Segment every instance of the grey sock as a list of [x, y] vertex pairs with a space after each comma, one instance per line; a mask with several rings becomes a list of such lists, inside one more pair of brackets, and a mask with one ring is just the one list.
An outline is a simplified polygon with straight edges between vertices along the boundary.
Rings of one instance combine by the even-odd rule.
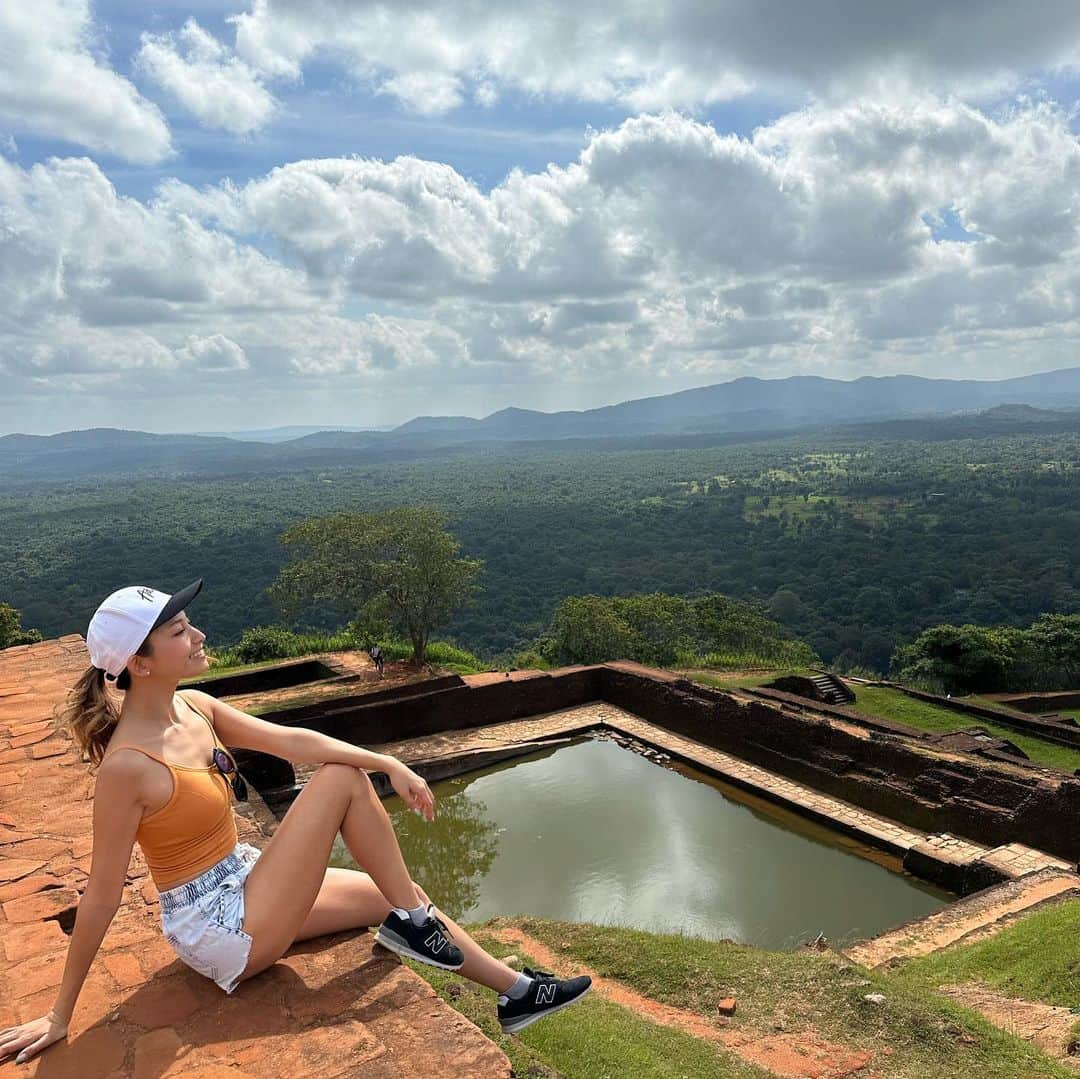
[[408, 915], [414, 924], [418, 926], [424, 923], [429, 916], [426, 904], [422, 904], [413, 909], [393, 908], [401, 915]]
[[520, 973], [515, 983], [500, 995], [500, 1003], [504, 1003], [508, 999], [518, 999], [523, 998], [534, 980], [523, 973]]

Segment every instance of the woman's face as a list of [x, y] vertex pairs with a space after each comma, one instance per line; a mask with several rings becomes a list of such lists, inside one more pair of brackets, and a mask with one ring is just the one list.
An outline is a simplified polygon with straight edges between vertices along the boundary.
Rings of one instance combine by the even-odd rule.
[[207, 637], [189, 621], [185, 612], [180, 612], [171, 620], [156, 628], [151, 635], [153, 643], [153, 655], [143, 661], [156, 676], [171, 680], [180, 680], [208, 669], [209, 662], [201, 648]]

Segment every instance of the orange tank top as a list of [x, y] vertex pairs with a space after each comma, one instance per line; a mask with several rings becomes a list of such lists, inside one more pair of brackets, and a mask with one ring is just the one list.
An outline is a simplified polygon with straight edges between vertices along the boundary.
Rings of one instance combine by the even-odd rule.
[[[110, 753], [122, 748], [137, 750], [166, 766], [173, 775], [173, 794], [165, 805], [142, 818], [136, 836], [155, 884], [159, 892], [195, 877], [218, 862], [233, 850], [238, 840], [228, 781], [213, 764], [205, 768], [173, 764], [140, 746], [124, 745], [110, 749]], [[220, 745], [212, 723], [202, 712], [185, 700], [207, 723], [211, 730], [215, 746]]]

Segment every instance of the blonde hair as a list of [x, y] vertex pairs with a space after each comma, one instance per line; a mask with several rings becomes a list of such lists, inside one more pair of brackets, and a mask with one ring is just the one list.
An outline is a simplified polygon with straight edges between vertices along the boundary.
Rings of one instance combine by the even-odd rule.
[[[104, 678], [105, 670], [91, 665], [68, 692], [66, 701], [53, 712], [54, 728], [69, 735], [77, 745], [84, 761], [88, 759], [95, 769], [100, 764], [116, 724], [120, 717], [118, 701]], [[127, 690], [131, 683], [130, 672], [125, 668], [114, 684], [119, 691]], [[135, 654], [144, 657], [151, 656], [154, 648], [147, 636]]]

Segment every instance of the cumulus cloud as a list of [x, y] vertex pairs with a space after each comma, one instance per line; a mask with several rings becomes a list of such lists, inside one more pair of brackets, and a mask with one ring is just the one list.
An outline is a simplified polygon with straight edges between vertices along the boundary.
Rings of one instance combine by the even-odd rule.
[[[141, 368], [160, 382], [204, 371], [223, 379], [258, 374], [262, 388], [343, 379], [443, 393], [447, 387], [496, 382], [535, 386], [572, 381], [656, 390], [664, 377], [703, 382], [746, 373], [834, 372], [845, 362], [934, 372], [1021, 347], [1032, 364], [1077, 337], [1080, 272], [1080, 149], [1064, 111], [1032, 102], [994, 118], [965, 103], [923, 97], [902, 103], [863, 102], [802, 108], [742, 139], [675, 112], [639, 116], [591, 136], [576, 161], [531, 173], [516, 169], [487, 193], [448, 165], [412, 157], [295, 161], [246, 182], [196, 187], [169, 179], [148, 203], [119, 195], [98, 167], [85, 159], [55, 160], [26, 169], [0, 157], [0, 352], [9, 373], [29, 378], [106, 377]], [[942, 238], [940, 223], [946, 209], [970, 234], [961, 242]]]
[[0, 5], [0, 38], [4, 56], [0, 68], [0, 118], [16, 132], [58, 138], [140, 163], [156, 163], [171, 154], [170, 135], [164, 118], [156, 106], [144, 99], [130, 82], [117, 74], [94, 52], [94, 32], [88, 0], [41, 0], [35, 3], [6, 2]]
[[204, 126], [221, 129], [240, 135], [250, 134], [264, 126], [277, 110], [277, 102], [255, 71], [236, 56], [190, 17], [178, 33], [142, 34], [141, 46], [136, 56], [136, 67], [199, 119]]
[[[712, 127], [674, 113], [637, 117], [593, 136], [577, 162], [530, 175], [516, 170], [487, 194], [446, 165], [403, 156], [391, 162], [357, 158], [298, 161], [247, 183], [198, 190], [174, 181], [161, 186], [158, 205], [232, 231], [270, 236], [288, 260], [304, 267], [310, 279], [339, 286], [356, 296], [433, 303], [457, 297], [494, 302], [594, 302], [663, 287], [691, 297], [697, 288], [744, 289], [732, 304], [744, 318], [775, 314], [753, 295], [763, 276], [783, 277], [785, 288], [774, 293], [781, 308], [824, 307], [832, 286], [859, 292], [908, 275], [938, 274], [946, 257], [970, 276], [999, 263], [1017, 268], [1071, 259], [1077, 243], [1079, 149], [1061, 111], [1038, 104], [996, 121], [969, 106], [924, 100], [903, 105], [860, 104], [792, 113], [748, 139], [719, 135]], [[944, 253], [926, 222], [946, 206], [981, 240]]]
[[177, 358], [182, 362], [191, 364], [201, 369], [215, 371], [227, 371], [246, 370], [249, 366], [244, 349], [224, 335], [218, 333], [207, 336], [190, 335], [185, 345], [176, 351]]
[[772, 92], [827, 94], [841, 87], [905, 85], [979, 92], [1015, 83], [1023, 72], [1074, 65], [1080, 55], [1080, 8], [1070, 0], [1034, 0], [1019, 6], [1011, 0], [910, 0], [902, 4], [868, 3], [864, 0], [830, 0], [810, 4], [802, 0], [670, 0], [665, 4], [634, 5], [608, 0], [583, 5], [564, 0], [529, 6], [505, 0], [482, 3], [423, 0], [390, 6], [380, 0], [253, 0], [250, 10], [235, 16], [238, 53], [255, 67], [271, 75], [295, 78], [316, 54], [341, 63], [359, 80], [398, 97], [404, 106], [430, 114], [457, 107], [467, 94], [482, 103], [500, 87], [527, 94], [620, 104], [635, 110], [699, 106], [735, 97], [758, 85]]

